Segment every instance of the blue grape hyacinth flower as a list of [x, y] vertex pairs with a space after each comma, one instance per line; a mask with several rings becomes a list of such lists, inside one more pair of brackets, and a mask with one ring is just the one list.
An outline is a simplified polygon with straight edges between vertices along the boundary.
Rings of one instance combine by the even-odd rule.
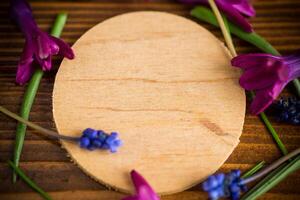
[[275, 102], [273, 106], [275, 111], [275, 115], [276, 115], [279, 121], [290, 123], [296, 125], [300, 125], [300, 100], [298, 100], [295, 98], [289, 97], [291, 98], [282, 98]]
[[246, 186], [241, 182], [242, 179], [240, 178], [241, 174], [240, 170], [233, 170], [227, 174], [222, 173], [214, 175], [209, 176], [203, 183], [202, 186], [204, 191], [208, 192], [209, 198], [212, 200], [216, 200], [223, 197], [229, 197], [233, 200], [238, 200], [240, 196], [241, 192], [245, 191], [246, 190]]
[[86, 128], [82, 133], [82, 135], [79, 140], [80, 147], [85, 149], [92, 150], [99, 149], [103, 149], [108, 150], [113, 153], [117, 152], [117, 149], [122, 145], [122, 141], [118, 138], [118, 133], [114, 132], [113, 131], [110, 135], [101, 130], [97, 130], [89, 128]]

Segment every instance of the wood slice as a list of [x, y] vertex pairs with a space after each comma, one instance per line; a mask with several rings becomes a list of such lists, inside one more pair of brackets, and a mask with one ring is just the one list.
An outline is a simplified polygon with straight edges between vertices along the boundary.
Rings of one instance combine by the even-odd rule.
[[53, 110], [55, 122], [59, 132], [71, 136], [79, 136], [84, 129], [88, 127], [104, 130], [106, 132], [117, 131], [124, 144], [116, 155], [105, 151], [97, 150], [91, 152], [80, 148], [73, 143], [62, 142], [76, 164], [85, 172], [93, 178], [118, 190], [129, 192], [134, 190], [128, 173], [133, 169], [138, 170], [150, 183], [159, 194], [168, 194], [182, 191], [195, 185], [217, 170], [225, 161], [239, 142], [243, 126], [245, 111], [245, 97], [244, 92], [238, 85], [239, 71], [230, 66], [230, 58], [222, 43], [208, 31], [199, 25], [187, 19], [175, 15], [159, 12], [135, 12], [114, 17], [97, 25], [85, 33], [73, 46], [76, 56], [75, 60], [63, 60], [56, 78], [53, 96]]

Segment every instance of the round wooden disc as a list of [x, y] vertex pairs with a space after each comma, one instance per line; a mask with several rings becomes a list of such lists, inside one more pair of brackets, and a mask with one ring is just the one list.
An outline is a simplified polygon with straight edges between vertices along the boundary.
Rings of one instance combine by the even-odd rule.
[[53, 98], [53, 110], [55, 122], [59, 132], [70, 136], [79, 136], [84, 129], [88, 127], [104, 130], [106, 132], [117, 131], [124, 144], [115, 155], [105, 151], [97, 150], [91, 152], [80, 148], [76, 144], [65, 142], [63, 144], [76, 164], [89, 175], [93, 178], [107, 185], [119, 190], [129, 192], [134, 190], [128, 173], [133, 169], [139, 171], [150, 183], [159, 194], [168, 194], [182, 191], [198, 183], [217, 170], [225, 161], [237, 145], [242, 131], [245, 112], [245, 94], [238, 84], [239, 71], [230, 66], [230, 59], [227, 51], [221, 42], [214, 37], [211, 33], [199, 25], [187, 19], [175, 15], [159, 12], [135, 12], [114, 17], [97, 25], [85, 33], [73, 46], [76, 56], [75, 60], [64, 60], [56, 77]]

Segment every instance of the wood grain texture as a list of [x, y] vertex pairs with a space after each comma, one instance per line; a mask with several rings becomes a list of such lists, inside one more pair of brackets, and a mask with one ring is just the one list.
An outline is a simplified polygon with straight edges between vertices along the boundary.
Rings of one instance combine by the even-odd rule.
[[[60, 144], [39, 135], [35, 131], [29, 130], [27, 134], [21, 161], [21, 168], [44, 189], [49, 192], [56, 199], [82, 199], [82, 195], [87, 199], [117, 199], [122, 195], [115, 192], [107, 192], [107, 189], [89, 178], [70, 162], [65, 150], [60, 148]], [[32, 1], [33, 11], [38, 23], [47, 32], [52, 24], [57, 13], [66, 10], [69, 14], [68, 22], [61, 38], [72, 44], [87, 30], [96, 24], [110, 17], [123, 13], [132, 11], [149, 10], [164, 11], [190, 18], [189, 11], [191, 7], [179, 4], [172, 0], [160, 0], [149, 2], [141, 0], [101, 0], [97, 1], [74, 1], [70, 2], [54, 1]], [[253, 3], [257, 11], [257, 17], [251, 20], [256, 31], [261, 34], [277, 48], [283, 54], [289, 53], [300, 47], [300, 0], [257, 0]], [[8, 3], [3, 0], [0, 4], [0, 104], [12, 110], [17, 112], [21, 104], [24, 88], [15, 85], [14, 81], [17, 62], [23, 47], [24, 41], [20, 32], [7, 18]], [[264, 126], [257, 117], [247, 114], [240, 144], [219, 171], [228, 171], [234, 168], [239, 168], [244, 171], [263, 159], [270, 162], [281, 156]], [[13, 186], [11, 182], [11, 170], [7, 167], [6, 162], [12, 155], [16, 123], [0, 114], [0, 199], [41, 199], [21, 181]], [[52, 116], [51, 98], [56, 68], [45, 76], [40, 87], [31, 115], [31, 120], [47, 128], [55, 128]], [[300, 199], [300, 172], [290, 176], [267, 194], [259, 199], [272, 200]], [[271, 117], [274, 126], [290, 151], [294, 149], [300, 145], [299, 127], [278, 123]], [[199, 185], [189, 190], [189, 191], [165, 197], [169, 200], [182, 200], [206, 199], [205, 194], [201, 192]], [[238, 53], [252, 52], [257, 51], [255, 47], [235, 38]], [[200, 23], [218, 37], [222, 40], [221, 31], [204, 23]], [[287, 95], [294, 90], [292, 86], [282, 94]], [[58, 67], [61, 59], [56, 58], [53, 66]]]
[[143, 11], [145, 12], [132, 12], [111, 18], [97, 25], [88, 31], [73, 45], [73, 49], [77, 56], [72, 60], [63, 60], [56, 77], [53, 93], [53, 114], [57, 129], [60, 133], [75, 137], [88, 126], [110, 132], [117, 131], [124, 144], [116, 154], [98, 151], [88, 152], [69, 142], [63, 142], [64, 146], [81, 169], [100, 182], [122, 191], [134, 191], [129, 174], [132, 169], [139, 171], [151, 184], [159, 194], [171, 194], [183, 191], [199, 183], [209, 175], [215, 172], [226, 160], [238, 144], [243, 127], [245, 112], [245, 93], [238, 83], [240, 71], [230, 66], [230, 57], [228, 51], [220, 41], [208, 31], [192, 21], [179, 16], [163, 12]]

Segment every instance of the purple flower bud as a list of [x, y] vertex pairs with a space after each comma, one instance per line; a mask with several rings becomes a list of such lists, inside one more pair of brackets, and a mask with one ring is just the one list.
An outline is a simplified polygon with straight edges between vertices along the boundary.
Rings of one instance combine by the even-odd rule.
[[105, 141], [105, 147], [109, 149], [110, 149], [111, 152], [114, 153], [118, 150], [116, 149], [119, 148], [122, 144], [121, 140], [118, 139], [118, 134], [115, 132], [113, 132], [109, 135], [108, 135], [107, 139]]
[[240, 78], [240, 85], [247, 90], [253, 90], [256, 92], [256, 96], [251, 105], [250, 109], [252, 113], [256, 115], [262, 112], [276, 99], [287, 84], [292, 80], [300, 76], [300, 49], [296, 53], [290, 56], [275, 56], [268, 54], [250, 54], [240, 55], [232, 59], [232, 65], [240, 68], [245, 70], [243, 74]]
[[102, 144], [102, 142], [98, 139], [96, 139], [92, 141], [92, 145], [96, 148], [101, 148]]
[[11, 0], [11, 6], [10, 13], [11, 17], [16, 23], [19, 27], [23, 33], [25, 37], [25, 45], [19, 62], [18, 67], [16, 78], [16, 82], [22, 85], [26, 83], [30, 78], [34, 70], [34, 65], [37, 64], [41, 67], [43, 71], [49, 71], [53, 65], [51, 60], [53, 55], [60, 55], [72, 59], [74, 58], [74, 54], [70, 46], [61, 40], [50, 35], [40, 30], [37, 25], [32, 15], [32, 11], [28, 3], [24, 0]]
[[133, 170], [131, 172], [131, 178], [133, 183], [135, 187], [136, 194], [135, 195], [126, 197], [121, 200], [160, 200], [159, 196], [158, 196], [149, 184], [137, 171]]
[[90, 139], [87, 137], [81, 137], [80, 140], [80, 147], [85, 148], [87, 148], [90, 144]]
[[85, 129], [83, 132], [83, 136], [85, 136], [91, 139], [97, 138], [98, 136], [98, 132], [96, 130], [89, 128]]
[[[252, 28], [250, 24], [247, 20], [243, 15], [251, 17], [255, 16], [255, 11], [253, 7], [249, 2], [248, 0], [215, 0], [215, 2], [219, 9], [232, 21], [236, 24], [240, 26], [244, 31], [248, 32], [252, 32]], [[178, 0], [179, 2], [184, 3], [196, 5], [199, 4], [205, 5], [209, 5], [207, 0]]]
[[107, 135], [104, 131], [100, 130], [98, 130], [98, 139], [103, 143], [104, 143], [108, 136]]

